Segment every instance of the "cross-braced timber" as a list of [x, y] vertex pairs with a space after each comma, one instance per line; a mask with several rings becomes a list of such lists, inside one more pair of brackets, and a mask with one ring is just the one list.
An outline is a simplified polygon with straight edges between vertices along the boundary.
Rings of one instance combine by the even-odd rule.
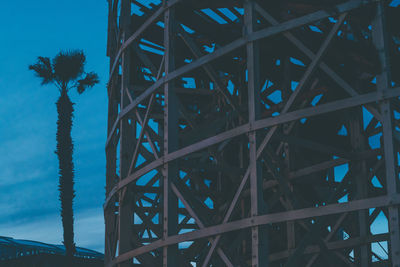
[[105, 266], [203, 266], [363, 266], [400, 266], [399, 188], [400, 100], [400, 10], [396, 1], [374, 0], [285, 0], [277, 1], [243, 0], [108, 0], [109, 10], [107, 55], [110, 59], [110, 78], [107, 88], [109, 100], [106, 150], [105, 253]]

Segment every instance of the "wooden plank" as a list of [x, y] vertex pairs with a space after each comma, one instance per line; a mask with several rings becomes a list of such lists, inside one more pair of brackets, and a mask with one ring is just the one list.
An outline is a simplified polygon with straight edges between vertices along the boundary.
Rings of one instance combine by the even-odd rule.
[[[296, 87], [294, 91], [290, 96], [280, 114], [284, 114], [288, 112], [292, 106], [297, 97], [304, 87], [309, 81], [312, 75], [321, 61], [323, 57], [326, 53], [333, 39], [336, 35], [336, 33], [339, 29], [344, 21], [344, 20], [348, 13], [345, 13], [340, 16], [338, 21], [331, 30], [321, 46], [318, 51], [315, 57], [309, 65], [299, 83]], [[278, 128], [278, 126], [272, 127], [264, 138], [259, 147], [258, 154], [259, 156], [263, 150], [267, 145]]]
[[[378, 51], [381, 64], [382, 72], [376, 76], [376, 84], [378, 92], [385, 94], [386, 92], [391, 91], [391, 72], [389, 58], [389, 48], [390, 44], [387, 40], [388, 36], [386, 23], [385, 8], [385, 3], [381, 1], [382, 2], [377, 3], [377, 12], [372, 24], [372, 40]], [[383, 129], [383, 141], [386, 181], [386, 185], [387, 195], [389, 196], [397, 194], [398, 183], [397, 164], [397, 154], [394, 150], [393, 133], [394, 129], [393, 124], [393, 111], [389, 100], [380, 101], [379, 105], [381, 110], [382, 117], [381, 121]], [[400, 249], [399, 214], [399, 207], [392, 205], [389, 208], [389, 215], [388, 219], [390, 235], [389, 248], [390, 259], [393, 267], [400, 267]]]
[[[253, 217], [263, 214], [266, 209], [264, 204], [263, 189], [262, 185], [263, 181], [261, 159], [257, 157], [257, 150], [260, 144], [260, 138], [256, 131], [251, 131], [249, 134], [249, 150], [250, 190], [250, 216]], [[260, 119], [260, 111], [261, 107], [260, 96], [261, 87], [260, 80], [260, 59], [259, 44], [256, 40], [246, 44], [247, 56], [248, 88], [248, 96], [249, 124], [252, 125], [256, 120]], [[265, 226], [256, 226], [251, 228], [251, 244], [252, 266], [269, 266], [268, 261], [268, 246], [267, 230]], [[244, 19], [245, 31], [247, 35], [251, 35], [256, 30], [257, 20], [254, 8], [254, 2], [250, 0], [244, 2]]]
[[[387, 240], [389, 234], [379, 234], [371, 236], [366, 238], [361, 237], [357, 237], [344, 240], [334, 241], [326, 243], [329, 250], [340, 250], [340, 249], [356, 247], [361, 245], [376, 242], [381, 242]], [[284, 251], [273, 254], [269, 257], [271, 261], [276, 261], [281, 260], [287, 258], [290, 254], [290, 250]], [[305, 249], [304, 254], [309, 254], [320, 253], [321, 249], [317, 246], [309, 246]]]
[[274, 223], [293, 220], [299, 220], [307, 218], [331, 215], [346, 212], [351, 212], [366, 209], [380, 207], [390, 205], [396, 205], [400, 204], [400, 195], [397, 194], [390, 197], [385, 196], [359, 200], [343, 203], [333, 204], [325, 206], [315, 207], [264, 215], [253, 218], [249, 218], [227, 223], [221, 225], [213, 226], [198, 230], [188, 233], [172, 236], [164, 240], [160, 240], [153, 243], [131, 251], [116, 258], [109, 266], [113, 266], [118, 263], [141, 254], [148, 252], [167, 245], [196, 240], [202, 238], [239, 230], [259, 225]]
[[180, 149], [156, 160], [147, 165], [120, 182], [113, 189], [108, 196], [103, 207], [107, 207], [110, 200], [115, 193], [127, 185], [153, 169], [160, 167], [165, 162], [171, 161], [224, 141], [238, 136], [250, 131], [257, 130], [297, 120], [301, 119], [305, 117], [310, 117], [362, 105], [391, 98], [400, 96], [400, 88], [394, 88], [384, 93], [380, 92], [374, 92], [328, 103], [291, 112], [275, 117], [267, 118], [256, 121], [253, 125], [246, 124], [206, 139], [189, 146]]
[[[335, 12], [320, 11], [298, 18], [282, 23], [278, 25], [269, 27], [266, 29], [255, 32], [247, 37], [238, 39], [223, 47], [216, 50], [212, 53], [201, 57], [191, 63], [173, 71], [159, 80], [151, 86], [132, 103], [127, 107], [121, 111], [118, 119], [121, 119], [129, 113], [134, 108], [145, 99], [166, 82], [168, 82], [180, 76], [206, 64], [241, 47], [250, 41], [254, 41], [276, 35], [304, 25], [355, 9], [362, 7], [376, 0], [354, 0], [338, 5], [334, 7]], [[109, 136], [108, 139], [110, 139], [110, 135], [114, 134], [115, 129]]]
[[[185, 198], [182, 194], [173, 183], [171, 186], [175, 194], [182, 202], [186, 209], [190, 215], [195, 221], [201, 230], [202, 229], [206, 227], [202, 221], [191, 207], [191, 205], [187, 202]], [[226, 266], [233, 267], [233, 265], [230, 261], [229, 259], [221, 248], [218, 248], [217, 251], [221, 258], [224, 262]], [[211, 239], [209, 239], [210, 242], [216, 242]]]
[[117, 68], [118, 64], [118, 62], [125, 49], [127, 49], [129, 46], [131, 44], [141, 36], [148, 27], [152, 24], [169, 8], [175, 5], [181, 1], [182, 0], [170, 0], [165, 2], [167, 4], [161, 7], [141, 25], [139, 29], [128, 38], [124, 41], [115, 58], [111, 68], [110, 74], [110, 78], [111, 80]]
[[[130, 192], [126, 193], [129, 187], [126, 187], [119, 192], [118, 219], [119, 228], [118, 235], [118, 255], [122, 254], [132, 249], [131, 239], [133, 234], [132, 227], [133, 223], [132, 196]], [[134, 144], [133, 136], [134, 137], [133, 131], [126, 118], [125, 120], [120, 120], [120, 146], [119, 150], [120, 168], [119, 166], [120, 174], [120, 179], [124, 179], [128, 175], [130, 152]], [[130, 51], [125, 51], [122, 55], [122, 73], [120, 93], [121, 98], [120, 102], [121, 110], [130, 102], [125, 91], [125, 86], [129, 84], [130, 76]], [[130, 15], [131, 9], [130, 0], [121, 0], [121, 10], [120, 22], [123, 40], [126, 39], [130, 32]], [[132, 266], [132, 262], [124, 262], [119, 265], [122, 267], [127, 267]], [[126, 201], [122, 201], [126, 197]]]
[[[232, 106], [233, 110], [238, 110], [238, 109], [237, 105], [233, 102], [231, 95], [228, 90], [223, 84], [220, 80], [216, 72], [213, 67], [209, 64], [205, 64], [201, 67], [203, 67], [205, 71], [209, 76], [210, 78], [216, 85], [217, 90], [219, 90], [221, 94], [225, 97], [229, 105]], [[202, 57], [203, 56], [200, 49], [198, 48], [196, 44], [185, 31], [182, 27], [179, 27], [179, 32], [183, 40], [190, 49], [197, 59]]]
[[[325, 62], [321, 62], [319, 66], [324, 72], [328, 75], [340, 86], [351, 96], [355, 96], [358, 95], [358, 92], [342, 78], [331, 69]], [[286, 32], [282, 34], [290, 41], [310, 59], [315, 58], [315, 54], [290, 32]], [[263, 9], [260, 5], [256, 4], [256, 8], [260, 15], [270, 23], [273, 25], [277, 25], [280, 23], [273, 18], [270, 14]], [[380, 114], [375, 108], [370, 106], [365, 107], [378, 119], [380, 119]]]
[[[178, 200], [176, 196], [173, 192], [171, 186], [175, 179], [177, 179], [179, 175], [178, 168], [176, 162], [166, 162], [163, 167], [163, 239], [178, 234]], [[177, 150], [178, 148], [178, 110], [177, 106], [178, 102], [177, 96], [174, 90], [174, 85], [172, 81], [164, 84], [164, 142], [164, 156]], [[174, 51], [175, 35], [174, 29], [175, 25], [174, 16], [175, 12], [174, 8], [169, 8], [164, 15], [164, 30], [165, 64], [164, 69], [167, 76], [175, 67], [175, 55]], [[163, 267], [171, 267], [178, 266], [178, 248], [177, 244], [170, 244], [172, 245], [163, 247]]]

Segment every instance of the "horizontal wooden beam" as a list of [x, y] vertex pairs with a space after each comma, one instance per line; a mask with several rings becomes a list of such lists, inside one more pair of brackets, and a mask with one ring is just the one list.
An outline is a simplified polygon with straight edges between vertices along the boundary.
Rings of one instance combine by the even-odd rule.
[[300, 209], [252, 217], [219, 225], [213, 226], [187, 233], [168, 237], [168, 238], [156, 241], [151, 244], [135, 249], [120, 255], [111, 262], [108, 266], [109, 267], [115, 266], [117, 264], [128, 260], [139, 255], [150, 252], [162, 247], [187, 241], [191, 241], [217, 235], [249, 228], [261, 225], [291, 221], [330, 215], [347, 212], [350, 212], [385, 206], [392, 206], [400, 204], [400, 194], [379, 197], [352, 201], [350, 202], [334, 204], [324, 206]]
[[[191, 63], [180, 68], [159, 79], [139, 96], [135, 100], [134, 102], [130, 104], [121, 111], [116, 121], [120, 120], [155, 91], [161, 87], [165, 83], [206, 64], [243, 46], [250, 42], [273, 36], [308, 24], [356, 9], [377, 1], [378, 0], [353, 0], [333, 7], [331, 12], [323, 10], [310, 14], [282, 23], [278, 25], [269, 27], [265, 29], [257, 31], [245, 37], [240, 38], [225, 46], [195, 60]], [[109, 134], [106, 144], [107, 147], [112, 134], [113, 136], [116, 127], [113, 127], [113, 129]], [[170, 2], [173, 3], [180, 0], [175, 0]], [[112, 71], [110, 74], [110, 80], [112, 77]]]
[[[378, 235], [373, 235], [365, 237], [359, 237], [351, 238], [344, 240], [330, 242], [325, 244], [328, 250], [337, 250], [346, 248], [350, 248], [359, 246], [363, 244], [386, 241], [390, 234], [376, 234]], [[292, 252], [288, 250], [280, 252], [269, 255], [269, 261], [275, 261], [284, 259], [290, 256]], [[304, 254], [310, 254], [319, 253], [321, 250], [319, 246], [309, 246], [304, 250]]]
[[117, 192], [124, 187], [142, 176], [152, 170], [160, 167], [167, 162], [177, 159], [219, 143], [246, 133], [250, 131], [254, 131], [281, 124], [301, 119], [307, 117], [307, 118], [327, 113], [380, 101], [388, 100], [392, 98], [400, 96], [400, 88], [396, 88], [387, 90], [360, 95], [312, 107], [305, 108], [300, 110], [289, 112], [279, 116], [262, 119], [255, 121], [253, 125], [246, 124], [198, 142], [161, 157], [135, 172], [118, 183], [111, 191], [104, 204], [104, 208], [108, 207], [108, 203], [112, 196]]
[[136, 40], [143, 34], [145, 30], [147, 30], [150, 25], [156, 22], [156, 21], [166, 10], [183, 0], [169, 0], [171, 1], [166, 1], [166, 5], [162, 6], [141, 25], [138, 30], [134, 33], [123, 43], [114, 59], [112, 67], [110, 72], [109, 75], [110, 76], [109, 80], [110, 82], [113, 77], [113, 75], [117, 67], [122, 54], [129, 46], [131, 44]]

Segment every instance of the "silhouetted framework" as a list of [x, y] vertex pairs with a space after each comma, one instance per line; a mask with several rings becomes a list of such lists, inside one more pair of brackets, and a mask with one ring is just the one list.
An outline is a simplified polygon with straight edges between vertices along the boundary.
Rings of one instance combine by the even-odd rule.
[[393, 1], [363, 0], [282, 0], [275, 1], [233, 0], [109, 0], [108, 54], [110, 61], [107, 155], [107, 178], [105, 210], [106, 234], [105, 266], [364, 266], [400, 266], [399, 195], [398, 191], [400, 126], [400, 10]]

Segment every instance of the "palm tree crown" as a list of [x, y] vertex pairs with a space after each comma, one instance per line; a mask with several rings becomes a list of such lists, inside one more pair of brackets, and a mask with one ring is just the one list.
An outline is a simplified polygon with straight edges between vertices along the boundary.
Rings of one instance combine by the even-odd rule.
[[74, 50], [72, 51], [62, 51], [57, 54], [52, 61], [47, 57], [41, 57], [39, 56], [36, 63], [29, 66], [29, 69], [34, 71], [37, 76], [42, 79], [42, 85], [51, 83], [55, 84], [60, 91], [66, 90], [67, 92], [73, 88], [77, 88], [78, 93], [81, 94], [88, 88], [92, 87], [99, 82], [98, 76], [95, 72], [84, 73], [84, 67], [86, 62], [86, 58], [82, 50]]

